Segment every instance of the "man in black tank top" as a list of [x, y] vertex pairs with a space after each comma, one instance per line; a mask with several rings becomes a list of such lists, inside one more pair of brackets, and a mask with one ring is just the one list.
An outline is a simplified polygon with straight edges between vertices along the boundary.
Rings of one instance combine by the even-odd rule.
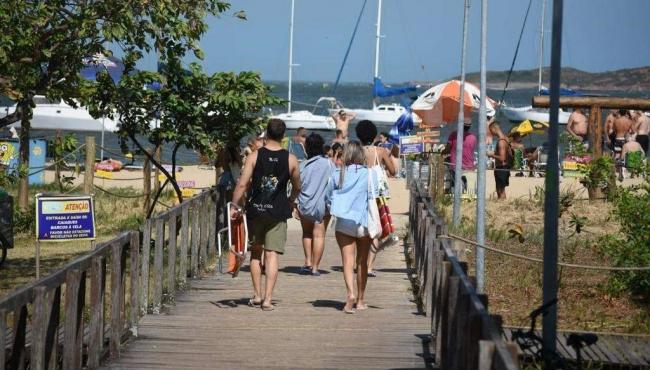
[[[250, 306], [261, 306], [263, 310], [273, 310], [271, 299], [278, 272], [278, 254], [283, 254], [286, 242], [287, 230], [287, 219], [291, 217], [295, 199], [300, 193], [300, 178], [297, 159], [280, 145], [285, 133], [286, 127], [283, 121], [276, 119], [272, 119], [267, 126], [266, 135], [266, 144], [261, 148], [248, 156], [232, 198], [234, 204], [242, 206], [244, 195], [248, 190], [249, 196], [246, 208], [246, 216], [248, 220], [250, 238], [252, 242], [250, 267], [254, 292], [253, 298], [249, 302]], [[261, 264], [262, 252], [264, 252], [264, 261], [266, 280], [265, 293], [261, 292]], [[287, 185], [290, 180], [292, 185], [291, 195], [287, 197]], [[231, 214], [231, 218], [239, 217], [239, 213], [233, 210]]]

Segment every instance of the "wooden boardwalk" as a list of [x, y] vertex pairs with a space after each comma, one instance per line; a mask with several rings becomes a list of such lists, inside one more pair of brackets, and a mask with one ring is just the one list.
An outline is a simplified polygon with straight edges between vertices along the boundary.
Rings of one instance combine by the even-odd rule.
[[274, 297], [277, 310], [268, 312], [248, 307], [246, 303], [251, 296], [250, 275], [245, 270], [236, 278], [219, 274], [191, 282], [191, 290], [177, 297], [176, 303], [159, 315], [147, 315], [140, 321], [138, 337], [128, 344], [117, 361], [107, 364], [106, 369], [239, 369], [254, 368], [339, 369], [343, 368], [376, 369], [426, 369], [430, 358], [428, 339], [430, 321], [418, 313], [414, 303], [401, 242], [385, 249], [377, 258], [378, 277], [369, 279], [366, 299], [371, 309], [351, 315], [342, 313], [345, 292], [342, 275], [340, 253], [332, 232], [328, 232], [320, 277], [297, 275], [298, 268], [304, 263], [298, 222], [290, 221], [287, 252], [280, 260], [281, 269]]

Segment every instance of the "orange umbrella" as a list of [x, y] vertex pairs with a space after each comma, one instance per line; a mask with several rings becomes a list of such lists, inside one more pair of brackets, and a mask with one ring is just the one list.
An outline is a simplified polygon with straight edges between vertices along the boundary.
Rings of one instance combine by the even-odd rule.
[[[435, 86], [423, 93], [411, 106], [414, 113], [422, 119], [421, 126], [438, 127], [446, 123], [452, 123], [458, 120], [460, 96], [461, 82], [457, 80], [453, 80]], [[477, 86], [466, 82], [464, 92], [464, 114], [466, 123], [471, 122], [471, 114], [472, 110], [478, 110], [480, 105], [480, 91]], [[494, 115], [494, 101], [488, 97], [487, 102], [487, 109], [488, 115]]]

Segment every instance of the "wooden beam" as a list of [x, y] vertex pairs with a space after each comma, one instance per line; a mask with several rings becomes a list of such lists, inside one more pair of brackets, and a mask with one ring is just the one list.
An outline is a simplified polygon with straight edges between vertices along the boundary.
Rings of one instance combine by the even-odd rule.
[[[589, 108], [592, 106], [599, 106], [606, 109], [623, 109], [646, 110], [650, 110], [650, 99], [627, 98], [613, 97], [560, 97], [560, 108]], [[534, 96], [532, 100], [532, 106], [539, 108], [548, 108], [550, 105], [550, 100], [549, 96]]]

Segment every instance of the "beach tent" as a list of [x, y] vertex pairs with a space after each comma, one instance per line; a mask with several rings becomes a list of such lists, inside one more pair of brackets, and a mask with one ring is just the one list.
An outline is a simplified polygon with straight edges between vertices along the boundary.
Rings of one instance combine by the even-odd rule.
[[[433, 87], [424, 92], [411, 106], [413, 112], [419, 116], [422, 120], [421, 126], [430, 127], [439, 127], [443, 124], [457, 122], [458, 118], [459, 110], [461, 82], [457, 80], [453, 80], [439, 84]], [[480, 103], [480, 91], [477, 86], [466, 82], [464, 88], [464, 115], [466, 124], [471, 122], [471, 111], [479, 109]], [[487, 102], [487, 115], [495, 115], [494, 101], [488, 97]]]

